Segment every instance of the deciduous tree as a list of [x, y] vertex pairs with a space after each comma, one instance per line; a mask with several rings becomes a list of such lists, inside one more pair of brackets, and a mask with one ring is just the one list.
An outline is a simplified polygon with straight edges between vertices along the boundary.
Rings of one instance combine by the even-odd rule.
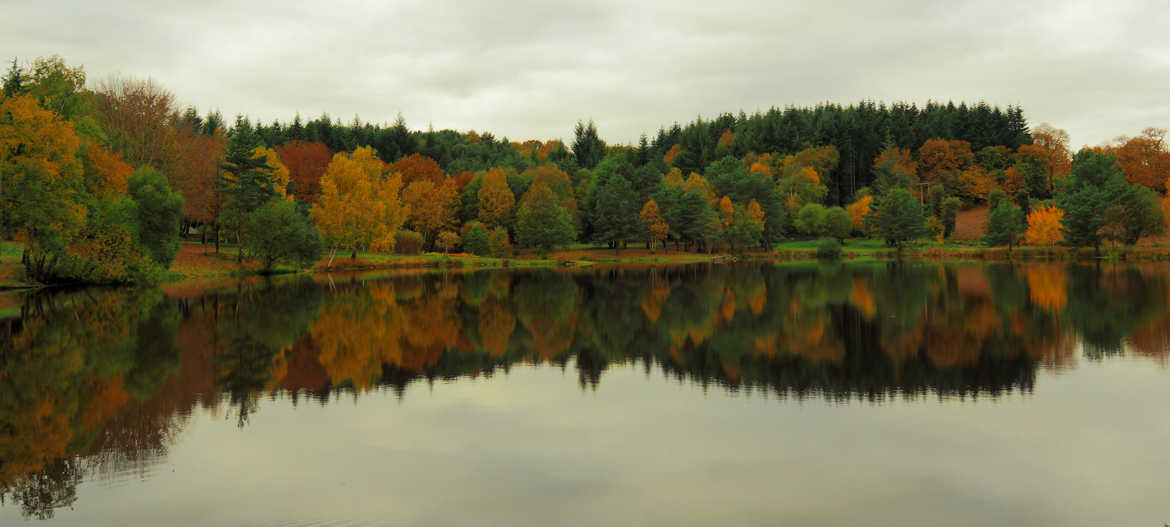
[[499, 168], [494, 168], [483, 174], [481, 186], [478, 192], [478, 218], [490, 229], [507, 223], [508, 215], [515, 202], [514, 194], [507, 184], [506, 174], [504, 170]]
[[645, 203], [639, 215], [647, 238], [647, 242], [652, 252], [656, 251], [659, 245], [663, 244], [668, 236], [670, 227], [667, 222], [663, 219], [656, 201], [650, 200]]
[[1027, 245], [1056, 245], [1064, 240], [1061, 230], [1061, 221], [1065, 212], [1054, 205], [1046, 205], [1033, 208], [1027, 216], [1027, 229], [1024, 240]]
[[866, 217], [868, 226], [889, 245], [895, 247], [900, 251], [904, 243], [927, 235], [927, 230], [925, 226], [925, 217], [921, 203], [906, 189], [896, 187], [877, 200], [874, 211]]

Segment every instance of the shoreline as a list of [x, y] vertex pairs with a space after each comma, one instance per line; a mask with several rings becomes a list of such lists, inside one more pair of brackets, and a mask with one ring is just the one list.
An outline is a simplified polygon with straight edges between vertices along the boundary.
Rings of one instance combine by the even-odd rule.
[[[857, 262], [874, 261], [965, 262], [976, 263], [999, 262], [1142, 263], [1170, 261], [1170, 247], [1145, 246], [1125, 247], [1102, 247], [1099, 253], [1092, 248], [1046, 247], [1025, 246], [1013, 248], [944, 244], [916, 244], [899, 250], [878, 244], [873, 240], [851, 240], [842, 246], [841, 258], [835, 260], [820, 260], [810, 241], [784, 242], [772, 251], [747, 251], [739, 253], [705, 253], [662, 251], [652, 253], [642, 248], [628, 248], [616, 253], [613, 249], [589, 247], [554, 252], [544, 258], [536, 258], [532, 253], [510, 258], [483, 257], [460, 253], [453, 254], [427, 253], [416, 255], [380, 255], [363, 253], [355, 260], [348, 258], [336, 259], [328, 268], [323, 260], [307, 270], [281, 266], [272, 272], [262, 273], [253, 265], [236, 263], [230, 249], [219, 254], [203, 252], [204, 248], [197, 244], [184, 244], [185, 259], [177, 260], [170, 273], [170, 279], [156, 285], [169, 294], [185, 296], [219, 288], [229, 284], [259, 280], [269, 277], [363, 273], [386, 271], [510, 270], [555, 269], [622, 268], [631, 269], [702, 264], [724, 264], [740, 262]], [[59, 286], [10, 280], [0, 283], [0, 294], [25, 293]]]

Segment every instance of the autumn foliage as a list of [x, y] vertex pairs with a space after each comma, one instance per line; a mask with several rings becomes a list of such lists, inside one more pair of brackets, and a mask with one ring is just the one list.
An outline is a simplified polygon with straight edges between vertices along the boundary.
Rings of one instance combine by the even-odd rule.
[[1061, 230], [1061, 222], [1065, 212], [1053, 205], [1047, 205], [1034, 208], [1027, 216], [1028, 227], [1025, 233], [1025, 243], [1029, 245], [1054, 245], [1062, 242], [1064, 238]]
[[276, 154], [288, 169], [293, 185], [293, 194], [297, 199], [311, 203], [315, 202], [321, 190], [320, 180], [332, 158], [332, 153], [323, 142], [292, 141], [275, 147]]

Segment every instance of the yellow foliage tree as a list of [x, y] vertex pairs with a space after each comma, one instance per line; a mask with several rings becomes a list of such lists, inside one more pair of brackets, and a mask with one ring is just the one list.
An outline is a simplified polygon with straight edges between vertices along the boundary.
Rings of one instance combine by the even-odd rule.
[[330, 248], [330, 264], [337, 250], [349, 251], [354, 259], [358, 250], [366, 248], [383, 251], [393, 250], [394, 235], [405, 219], [406, 211], [400, 201], [401, 176], [395, 175], [384, 179], [381, 173], [382, 165], [370, 147], [360, 147], [351, 154], [339, 153], [334, 156], [321, 180], [321, 196], [311, 209], [311, 215]]
[[1025, 243], [1031, 245], [1054, 245], [1061, 242], [1064, 238], [1060, 229], [1064, 211], [1053, 205], [1034, 207], [1027, 217], [1028, 226], [1025, 236]]
[[253, 158], [267, 157], [267, 163], [271, 170], [270, 172], [274, 187], [278, 197], [283, 200], [291, 202], [294, 200], [293, 194], [288, 191], [289, 184], [291, 180], [290, 171], [281, 161], [276, 151], [270, 148], [256, 147], [253, 151]]
[[865, 217], [870, 214], [873, 197], [867, 194], [845, 208], [851, 218], [853, 230], [860, 232], [865, 231]]
[[418, 179], [407, 185], [402, 194], [403, 203], [408, 209], [407, 223], [416, 231], [424, 235], [424, 244], [428, 246], [435, 240], [435, 236], [444, 228], [454, 229], [459, 196], [454, 180], [447, 178], [437, 187], [430, 179]]
[[502, 225], [508, 212], [515, 203], [515, 196], [508, 186], [505, 171], [501, 168], [494, 168], [483, 174], [482, 185], [478, 193], [479, 210], [478, 217], [486, 226], [493, 227]]
[[652, 251], [664, 242], [669, 232], [669, 226], [660, 213], [659, 207], [655, 200], [649, 200], [644, 205], [640, 213], [640, 217], [646, 229], [649, 244]]

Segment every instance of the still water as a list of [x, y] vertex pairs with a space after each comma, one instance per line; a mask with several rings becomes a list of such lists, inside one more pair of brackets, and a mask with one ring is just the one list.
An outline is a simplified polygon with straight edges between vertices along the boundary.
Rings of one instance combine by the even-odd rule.
[[6, 299], [0, 342], [0, 525], [722, 525], [1162, 525], [1170, 521], [1170, 270], [1119, 266], [878, 264], [837, 266], [744, 264], [640, 270], [441, 273], [359, 277], [320, 276], [244, 283], [199, 295], [97, 288]]

